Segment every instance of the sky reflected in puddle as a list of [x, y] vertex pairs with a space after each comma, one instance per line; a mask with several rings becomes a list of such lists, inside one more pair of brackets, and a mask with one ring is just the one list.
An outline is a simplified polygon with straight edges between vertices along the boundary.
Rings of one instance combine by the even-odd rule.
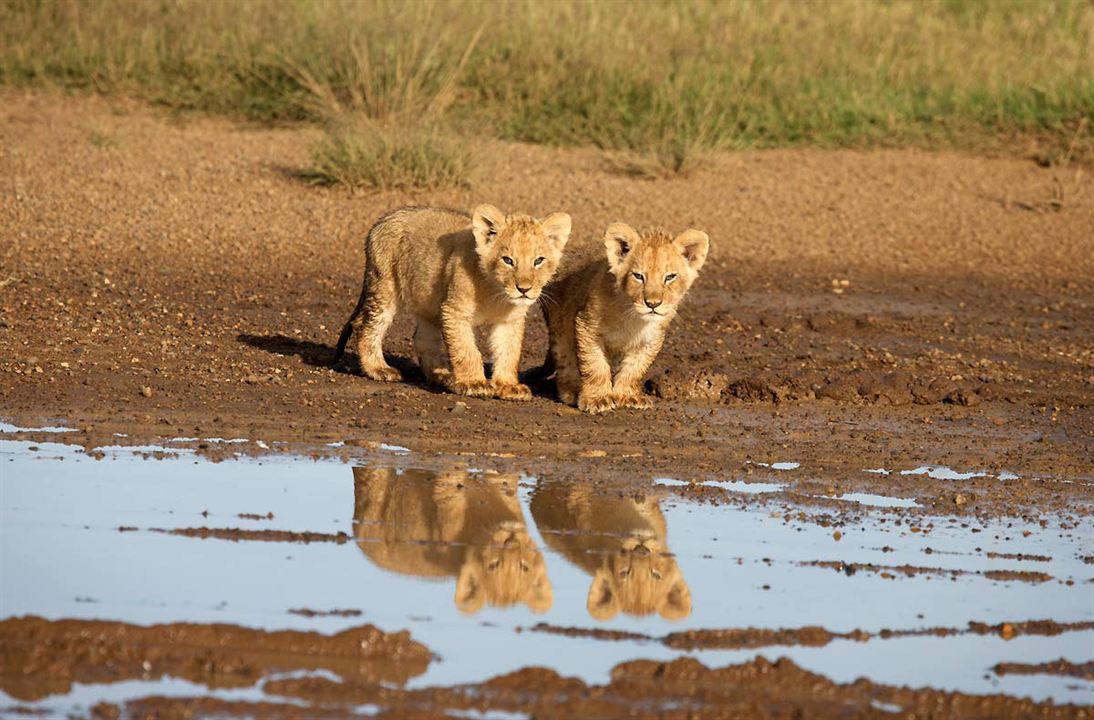
[[[831, 527], [792, 520], [768, 506], [693, 504], [652, 479], [604, 492], [587, 483], [455, 469], [440, 473], [379, 464], [362, 467], [282, 456], [211, 463], [194, 454], [144, 461], [128, 448], [111, 450], [99, 461], [68, 445], [0, 439], [0, 618], [35, 614], [49, 619], [94, 617], [143, 625], [179, 621], [335, 632], [367, 622], [387, 631], [406, 630], [440, 657], [409, 683], [416, 687], [478, 681], [525, 666], [546, 666], [591, 682], [605, 682], [613, 665], [634, 658], [667, 659], [690, 653], [713, 667], [752, 658], [788, 656], [804, 667], [845, 683], [864, 675], [880, 683], [1090, 702], [1094, 684], [1073, 677], [993, 675], [996, 662], [1090, 661], [1094, 630], [1052, 636], [961, 635], [834, 641], [820, 647], [790, 646], [682, 652], [659, 641], [668, 633], [697, 629], [822, 627], [832, 632], [939, 627], [964, 629], [971, 620], [990, 624], [1050, 618], [1061, 623], [1094, 619], [1085, 557], [1094, 545], [1089, 523], [1070, 530], [1008, 520], [970, 528], [942, 517], [929, 535], [871, 516], [908, 504], [904, 499], [849, 493], [842, 496], [864, 520], [842, 527], [838, 540]], [[181, 681], [132, 682], [81, 686], [42, 702], [43, 707], [65, 708], [185, 689]], [[346, 534], [342, 542], [294, 543], [192, 538], [148, 531], [199, 527]], [[540, 622], [559, 628], [636, 632], [649, 638], [611, 641], [531, 630]], [[885, 577], [879, 572], [841, 572], [836, 563], [958, 571]], [[990, 579], [986, 571], [1028, 569], [1031, 564], [1054, 579], [1038, 583]], [[288, 610], [358, 609], [360, 616], [301, 616]], [[1036, 564], [1013, 559], [1017, 555], [1048, 556]]]

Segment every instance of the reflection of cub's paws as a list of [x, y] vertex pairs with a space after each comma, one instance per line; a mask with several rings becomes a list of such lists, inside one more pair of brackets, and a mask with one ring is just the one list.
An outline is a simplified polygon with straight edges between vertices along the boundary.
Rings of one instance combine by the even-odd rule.
[[578, 408], [583, 411], [592, 414], [597, 414], [609, 412], [614, 408], [614, 403], [610, 395], [600, 395], [596, 396], [580, 395], [578, 402]]
[[624, 408], [647, 409], [653, 407], [653, 401], [646, 395], [639, 393], [621, 393], [614, 396], [615, 407]]
[[490, 384], [484, 381], [461, 382], [455, 381], [450, 384], [451, 390], [455, 393], [471, 397], [490, 397], [494, 394], [494, 390]]
[[375, 381], [382, 382], [397, 382], [402, 379], [401, 374], [398, 370], [386, 365], [374, 367], [362, 368], [362, 374]]
[[523, 401], [532, 399], [532, 393], [528, 386], [521, 383], [493, 383], [494, 394], [498, 399]]

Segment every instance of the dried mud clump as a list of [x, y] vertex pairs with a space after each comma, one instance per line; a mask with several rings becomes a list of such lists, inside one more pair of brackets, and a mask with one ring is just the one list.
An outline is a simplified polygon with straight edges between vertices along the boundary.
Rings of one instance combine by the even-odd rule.
[[0, 689], [20, 701], [36, 701], [49, 695], [70, 692], [73, 683], [110, 683], [133, 679], [180, 678], [212, 688], [248, 688], [271, 673], [326, 669], [346, 681], [402, 683], [424, 672], [433, 657], [426, 647], [414, 641], [407, 632], [385, 633], [371, 625], [363, 625], [328, 636], [313, 632], [286, 631], [270, 632], [223, 624], [175, 624], [144, 627], [118, 622], [70, 620], [51, 621], [32, 616], [0, 621]]
[[199, 527], [170, 529], [152, 528], [151, 532], [201, 539], [218, 539], [236, 542], [240, 541], [313, 543], [324, 542], [343, 544], [351, 540], [350, 536], [344, 532], [332, 533], [325, 533], [309, 531], [261, 530], [249, 530], [237, 528], [218, 528]]
[[862, 641], [869, 639], [870, 635], [860, 630], [856, 630], [849, 633], [835, 633], [818, 626], [807, 626], [802, 628], [788, 629], [764, 629], [750, 628], [715, 630], [701, 630], [672, 633], [666, 636], [663, 641], [669, 647], [682, 650], [709, 649], [747, 649], [771, 646], [798, 646], [821, 647], [836, 639], [848, 639]]
[[1029, 674], [1048, 675], [1079, 678], [1089, 681], [1094, 681], [1094, 661], [1088, 661], [1080, 663], [1075, 663], [1062, 658], [1054, 661], [1037, 664], [1010, 662], [997, 663], [991, 670], [998, 675], [1014, 674], [1031, 675]]
[[667, 369], [662, 373], [647, 380], [647, 390], [659, 398], [670, 400], [695, 399], [719, 401], [729, 384], [728, 377], [722, 373], [704, 369], [694, 373], [680, 373]]

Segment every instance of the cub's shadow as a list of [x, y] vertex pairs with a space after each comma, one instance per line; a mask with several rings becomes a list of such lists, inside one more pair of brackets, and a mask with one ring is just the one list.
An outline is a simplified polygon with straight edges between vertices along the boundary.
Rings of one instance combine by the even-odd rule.
[[[356, 354], [347, 351], [340, 362], [334, 365], [334, 347], [327, 345], [280, 334], [268, 335], [239, 334], [236, 339], [242, 343], [276, 355], [287, 357], [299, 357], [307, 366], [329, 368], [343, 374], [361, 376], [357, 370], [358, 362]], [[443, 393], [447, 391], [427, 381], [418, 364], [410, 358], [385, 353], [385, 360], [401, 373], [403, 382], [419, 386], [436, 393]], [[556, 397], [553, 382], [541, 375], [539, 367], [521, 372], [521, 379], [529, 385], [535, 395], [552, 399]], [[492, 374], [492, 365], [486, 362], [485, 371], [488, 377]]]
[[[361, 375], [357, 370], [357, 355], [347, 352], [339, 363], [334, 364], [334, 348], [328, 345], [279, 334], [267, 335], [239, 334], [236, 339], [240, 342], [267, 352], [285, 357], [298, 356], [306, 365], [332, 369], [340, 373], [352, 375]], [[411, 359], [399, 356], [385, 354], [385, 360], [402, 374], [404, 381], [425, 386], [425, 379], [418, 365]]]

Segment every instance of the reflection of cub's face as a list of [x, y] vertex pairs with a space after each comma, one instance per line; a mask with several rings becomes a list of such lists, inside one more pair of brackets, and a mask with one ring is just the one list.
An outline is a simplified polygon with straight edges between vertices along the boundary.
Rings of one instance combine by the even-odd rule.
[[469, 547], [457, 581], [455, 602], [462, 613], [475, 613], [485, 605], [507, 607], [522, 602], [535, 612], [542, 613], [550, 608], [553, 597], [542, 554], [535, 546], [523, 524], [506, 522], [494, 531], [488, 544]]
[[590, 615], [599, 620], [611, 619], [620, 611], [634, 615], [646, 615], [656, 612], [666, 619], [675, 620], [686, 617], [691, 611], [690, 589], [682, 577], [675, 559], [658, 539], [652, 536], [630, 535], [623, 539], [619, 551], [606, 557], [596, 572], [588, 595], [587, 606]]

